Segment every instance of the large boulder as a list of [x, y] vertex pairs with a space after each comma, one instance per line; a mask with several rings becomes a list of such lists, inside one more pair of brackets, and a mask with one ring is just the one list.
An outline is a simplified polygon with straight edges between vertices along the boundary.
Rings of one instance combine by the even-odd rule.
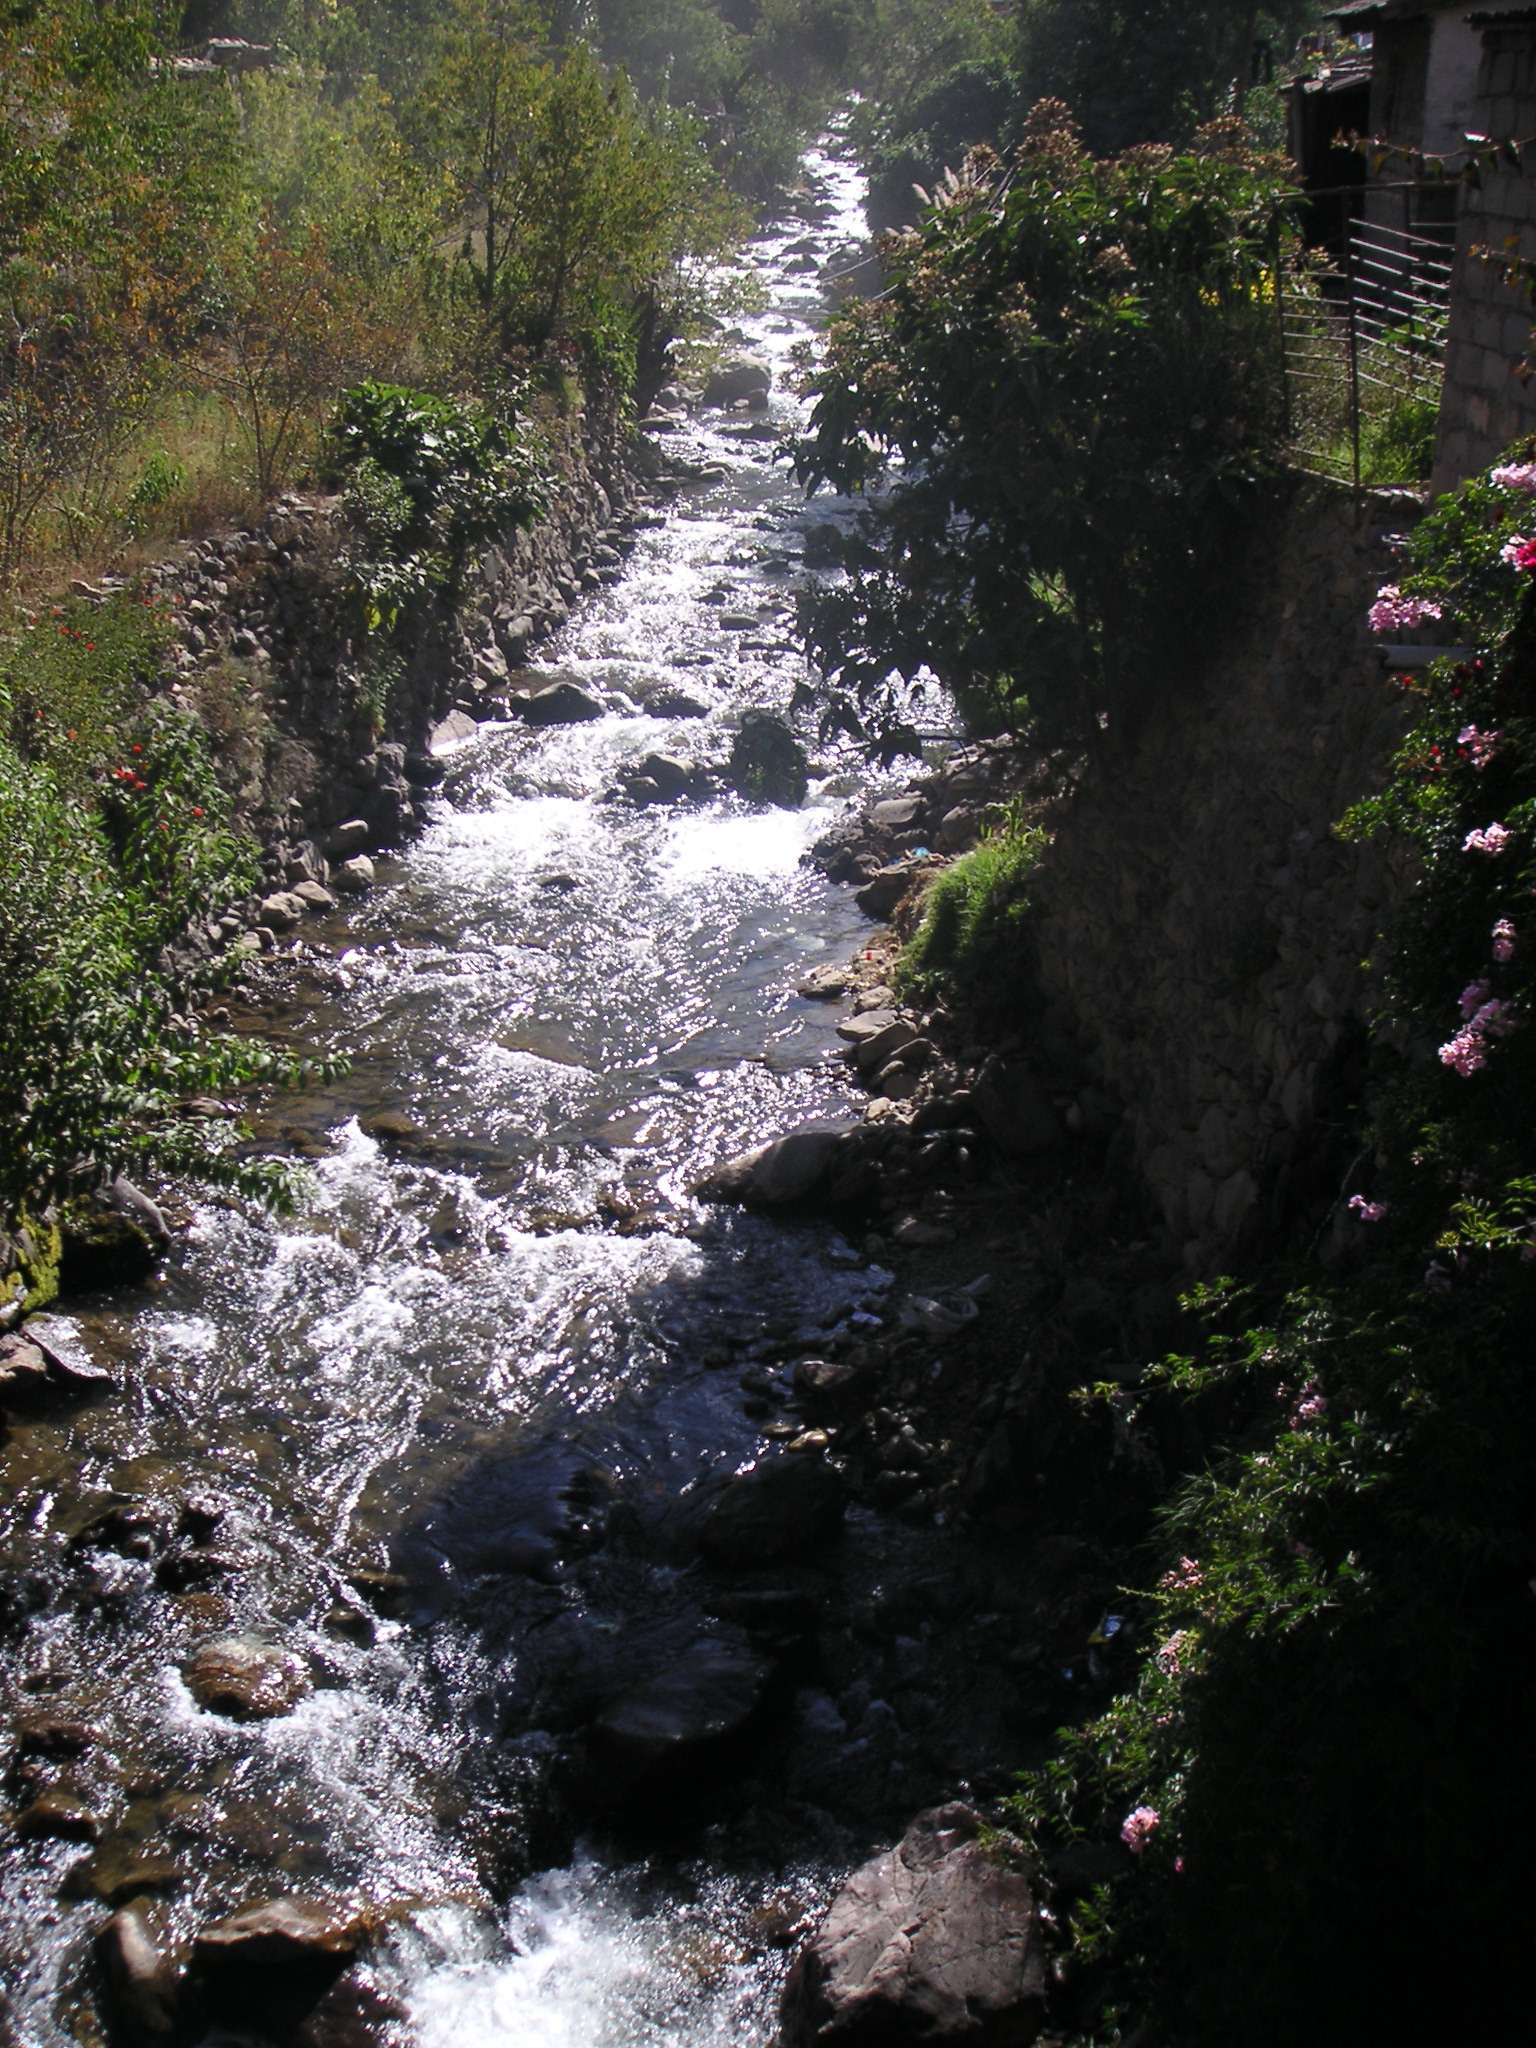
[[1000, 1152], [1010, 1157], [1021, 1157], [1048, 1150], [1062, 1141], [1062, 1127], [1051, 1102], [1027, 1066], [1018, 1060], [1004, 1060], [994, 1056], [986, 1062], [976, 1080], [973, 1091], [974, 1111], [987, 1134]]
[[251, 1903], [223, 1921], [203, 1929], [196, 1938], [191, 1971], [198, 2007], [215, 2026], [253, 2029], [261, 2038], [287, 2040], [354, 1961], [369, 1929], [366, 1918], [356, 1910], [338, 1902], [281, 1898]]
[[981, 1842], [982, 1819], [971, 1808], [955, 1803], [919, 1815], [899, 1845], [854, 1873], [797, 1959], [784, 1988], [780, 2012], [783, 2048], [907, 2048], [907, 2044], [964, 2043], [969, 2048], [1023, 2048], [1035, 2039], [1044, 2018], [1045, 1958], [1031, 1886], [1026, 1876]]
[[536, 726], [549, 726], [593, 721], [602, 716], [604, 707], [598, 699], [573, 676], [535, 669], [522, 672], [513, 678], [510, 707], [515, 715]]
[[704, 400], [707, 405], [727, 406], [741, 403], [765, 405], [772, 387], [772, 374], [768, 365], [742, 352], [732, 352], [722, 356], [705, 385]]
[[729, 785], [747, 799], [787, 808], [798, 808], [804, 802], [808, 789], [808, 759], [805, 751], [783, 720], [761, 711], [747, 711], [734, 741], [726, 776]]
[[733, 1203], [779, 1211], [810, 1199], [821, 1189], [838, 1158], [840, 1143], [853, 1126], [819, 1121], [807, 1125], [765, 1145], [744, 1153], [716, 1168], [699, 1185], [698, 1191], [703, 1200]]
[[845, 1489], [840, 1475], [820, 1458], [806, 1454], [779, 1453], [729, 1481], [711, 1505], [702, 1524], [700, 1542], [707, 1556], [723, 1564], [748, 1567], [776, 1563], [811, 1550], [836, 1535], [842, 1523]]
[[669, 1663], [631, 1685], [605, 1705], [587, 1730], [587, 1750], [592, 1790], [606, 1800], [626, 1804], [651, 1794], [673, 1792], [723, 1767], [739, 1746], [738, 1742], [761, 1707], [775, 1668], [774, 1661], [731, 1632], [700, 1638]]

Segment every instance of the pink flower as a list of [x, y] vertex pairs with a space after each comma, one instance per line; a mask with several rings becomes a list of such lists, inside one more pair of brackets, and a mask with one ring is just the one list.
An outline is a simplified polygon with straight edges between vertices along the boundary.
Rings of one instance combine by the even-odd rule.
[[1515, 535], [1500, 551], [1501, 559], [1518, 570], [1529, 571], [1536, 568], [1536, 539]]
[[1461, 1031], [1439, 1048], [1441, 1063], [1453, 1068], [1462, 1078], [1468, 1078], [1486, 1065], [1490, 1039], [1506, 1037], [1516, 1028], [1512, 1002], [1502, 999], [1485, 1000], [1488, 984], [1480, 982], [1470, 985], [1461, 998], [1462, 1014], [1468, 1020]]
[[1369, 1224], [1379, 1222], [1389, 1213], [1389, 1204], [1370, 1200], [1362, 1194], [1357, 1194], [1350, 1198], [1348, 1206], [1358, 1217], [1361, 1222]]
[[1515, 951], [1517, 934], [1513, 923], [1505, 917], [1496, 923], [1492, 932], [1492, 950], [1495, 961], [1501, 964], [1508, 963]]
[[1140, 1806], [1127, 1816], [1120, 1830], [1121, 1839], [1133, 1855], [1142, 1855], [1152, 1834], [1162, 1821], [1159, 1812], [1148, 1806]]
[[1458, 745], [1466, 750], [1474, 769], [1480, 771], [1486, 768], [1494, 757], [1503, 734], [1500, 730], [1482, 731], [1473, 723], [1462, 728], [1458, 735]]
[[1184, 1875], [1185, 1867], [1185, 1859], [1181, 1854], [1175, 1857], [1173, 1867], [1175, 1874]]
[[1491, 471], [1489, 481], [1496, 485], [1536, 495], [1536, 463], [1499, 465]]
[[1157, 1651], [1155, 1660], [1159, 1670], [1166, 1676], [1178, 1676], [1181, 1670], [1180, 1654], [1186, 1638], [1186, 1631], [1178, 1631]]
[[1439, 1056], [1441, 1063], [1451, 1068], [1462, 1078], [1469, 1078], [1486, 1065], [1487, 1046], [1481, 1035], [1468, 1026], [1439, 1047]]
[[1501, 854], [1511, 836], [1509, 829], [1501, 823], [1493, 822], [1488, 827], [1475, 829], [1468, 834], [1463, 844], [1463, 851], [1479, 851], [1494, 857]]
[[1313, 1378], [1304, 1387], [1292, 1418], [1293, 1424], [1320, 1419], [1327, 1414], [1329, 1405], [1327, 1398], [1322, 1392], [1320, 1382]]
[[1203, 1573], [1197, 1563], [1186, 1556], [1180, 1558], [1177, 1567], [1165, 1574], [1160, 1583], [1160, 1589], [1169, 1592], [1187, 1592], [1198, 1588], [1203, 1582]]
[[1396, 584], [1388, 584], [1381, 587], [1368, 615], [1371, 630], [1379, 634], [1416, 627], [1427, 621], [1442, 618], [1442, 608], [1438, 603], [1413, 596], [1405, 596]]

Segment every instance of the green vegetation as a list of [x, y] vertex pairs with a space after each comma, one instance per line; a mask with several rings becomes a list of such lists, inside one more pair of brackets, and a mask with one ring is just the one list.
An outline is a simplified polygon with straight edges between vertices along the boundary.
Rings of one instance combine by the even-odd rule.
[[[1515, 1957], [1524, 1934], [1519, 1859], [1536, 1792], [1527, 1733], [1536, 1695], [1531, 1586], [1536, 1557], [1536, 1383], [1529, 1368], [1536, 1309], [1532, 887], [1536, 877], [1536, 548], [1524, 546], [1536, 476], [1533, 448], [1441, 504], [1416, 532], [1403, 598], [1434, 606], [1479, 652], [1403, 682], [1415, 715], [1386, 790], [1342, 822], [1346, 834], [1404, 834], [1417, 846], [1423, 881], [1378, 961], [1380, 1014], [1360, 1153], [1338, 1201], [1340, 1260], [1328, 1281], [1279, 1273], [1198, 1293], [1205, 1331], [1199, 1350], [1084, 1397], [1112, 1401], [1122, 1423], [1163, 1446], [1204, 1441], [1210, 1452], [1174, 1482], [1160, 1520], [1158, 1582], [1135, 1603], [1144, 1658], [1138, 1686], [1065, 1746], [1018, 1798], [1018, 1818], [1047, 1854], [1081, 1838], [1126, 1841], [1125, 1874], [1078, 1901], [1071, 1933], [1085, 2040], [1112, 2041], [1132, 2011], [1164, 2037], [1251, 2041], [1510, 2038], [1518, 2024]], [[1456, 1968], [1423, 1972], [1449, 1912], [1456, 1922]]]
[[1192, 634], [1282, 452], [1284, 416], [1272, 295], [1275, 253], [1290, 201], [1283, 164], [1252, 152], [1228, 125], [1181, 153], [1154, 147], [1099, 161], [1085, 152], [1064, 106], [1041, 103], [1007, 169], [986, 152], [972, 157], [914, 229], [884, 242], [889, 284], [879, 300], [854, 303], [833, 326], [825, 359], [809, 379], [817, 404], [797, 461], [803, 480], [861, 492], [886, 482], [892, 457], [904, 465], [879, 510], [880, 566], [823, 595], [807, 616], [811, 645], [844, 694], [831, 715], [864, 731], [894, 723], [891, 671], [910, 678], [928, 664], [959, 694], [1080, 739], [1128, 722], [1187, 666]]
[[279, 65], [242, 71], [178, 61], [165, 10], [137, 0], [108, 9], [64, 0], [58, 6], [13, 10], [0, 25], [0, 266], [11, 316], [0, 352], [0, 589], [13, 588], [45, 560], [91, 558], [131, 540], [175, 531], [208, 481], [202, 452], [177, 448], [176, 423], [195, 419], [217, 442], [215, 466], [262, 499], [314, 469], [339, 394], [369, 377], [448, 397], [500, 388], [515, 363], [557, 389], [574, 373], [594, 403], [622, 407], [643, 377], [664, 374], [668, 344], [710, 326], [712, 265], [731, 248], [747, 217], [725, 187], [731, 151], [665, 96], [647, 100], [554, 10], [507, 0], [449, 0], [398, 11], [358, 1], [321, 10], [256, 5], [186, 10], [196, 29], [275, 37]]
[[945, 995], [987, 1026], [1017, 1016], [1029, 969], [1028, 884], [1048, 842], [1045, 832], [1011, 816], [940, 874], [925, 898], [922, 919], [901, 960], [902, 985], [923, 996]]
[[453, 600], [470, 550], [537, 518], [546, 503], [546, 481], [537, 449], [530, 447], [507, 403], [497, 410], [367, 381], [345, 396], [335, 430], [336, 447], [347, 474], [346, 509], [358, 543], [354, 564], [367, 602], [369, 627], [393, 626], [410, 600], [436, 591]]
[[0, 1114], [8, 1139], [0, 1163], [0, 1211], [41, 1207], [76, 1184], [83, 1169], [154, 1168], [185, 1171], [272, 1200], [286, 1196], [282, 1172], [241, 1159], [232, 1127], [177, 1116], [184, 1100], [261, 1080], [301, 1080], [303, 1068], [248, 1041], [204, 1030], [190, 1012], [221, 977], [212, 960], [178, 946], [186, 932], [247, 894], [257, 877], [254, 845], [240, 832], [201, 723], [152, 696], [166, 621], [128, 594], [102, 606], [50, 607], [11, 639], [0, 658], [0, 844], [5, 847], [5, 888], [0, 893], [0, 983], [6, 990], [9, 1027], [0, 1046]]
[[1314, 0], [1285, 0], [1264, 9], [1249, 0], [1020, 0], [1016, 60], [1026, 104], [1046, 96], [1064, 99], [1082, 121], [1086, 140], [1096, 152], [1113, 153], [1148, 142], [1188, 143], [1202, 124], [1222, 115], [1244, 115], [1252, 87], [1264, 84], [1304, 30], [1321, 26], [1325, 9]]

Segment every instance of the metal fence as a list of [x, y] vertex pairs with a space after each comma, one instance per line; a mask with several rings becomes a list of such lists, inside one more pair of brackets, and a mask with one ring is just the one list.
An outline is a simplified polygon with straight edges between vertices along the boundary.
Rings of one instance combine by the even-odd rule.
[[[1424, 430], [1438, 403], [1446, 350], [1453, 249], [1448, 237], [1370, 217], [1350, 219], [1341, 250], [1288, 271], [1277, 270], [1276, 294], [1293, 456], [1297, 466], [1313, 474], [1353, 482], [1377, 480], [1363, 475], [1395, 437], [1403, 447]], [[1388, 197], [1380, 188], [1369, 188], [1368, 203]]]

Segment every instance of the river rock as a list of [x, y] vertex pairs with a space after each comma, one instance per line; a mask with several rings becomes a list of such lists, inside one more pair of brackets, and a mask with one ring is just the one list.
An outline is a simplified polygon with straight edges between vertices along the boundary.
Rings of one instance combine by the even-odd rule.
[[807, 754], [784, 721], [762, 711], [748, 711], [734, 740], [726, 778], [731, 787], [750, 800], [769, 803], [784, 808], [797, 808], [804, 802], [809, 786]]
[[374, 886], [376, 875], [373, 861], [366, 854], [358, 854], [340, 862], [333, 871], [331, 879], [335, 889], [344, 894], [353, 895], [363, 894]]
[[898, 1846], [856, 1871], [834, 1901], [821, 1927], [800, 1953], [785, 1985], [780, 2012], [782, 2048], [905, 2048], [905, 2044], [962, 2042], [978, 2048], [1021, 2048], [1034, 2040], [1044, 2019], [1045, 1955], [1029, 1880], [980, 1844], [981, 1817], [967, 1806], [952, 1804], [919, 1815]]
[[896, 864], [879, 869], [856, 891], [855, 901], [859, 909], [873, 919], [882, 920], [888, 918], [905, 895], [912, 882], [914, 868], [912, 864]]
[[24, 1807], [15, 1819], [15, 1833], [23, 1840], [53, 1839], [80, 1842], [94, 1841], [100, 1833], [100, 1818], [78, 1793], [67, 1787], [61, 1786], [43, 1790]]
[[291, 893], [298, 898], [311, 912], [322, 913], [336, 908], [336, 899], [329, 889], [314, 880], [306, 880], [295, 884]]
[[[894, 1016], [876, 1032], [866, 1035], [856, 1043], [856, 1061], [861, 1073], [877, 1073], [898, 1054], [920, 1041], [918, 1031], [909, 1020]], [[873, 1017], [882, 1016], [880, 1012], [866, 1013]]]
[[187, 1686], [199, 1707], [241, 1721], [280, 1717], [290, 1712], [311, 1690], [311, 1680], [301, 1658], [249, 1635], [228, 1635], [208, 1640], [195, 1650], [183, 1670]]
[[829, 964], [815, 969], [797, 984], [797, 994], [806, 999], [823, 1001], [840, 999], [847, 991], [851, 976], [849, 968]]
[[741, 1733], [760, 1707], [774, 1669], [774, 1662], [734, 1635], [703, 1637], [659, 1670], [626, 1689], [603, 1708], [588, 1729], [587, 1748], [597, 1787], [609, 1797], [624, 1800], [677, 1783], [679, 1772], [694, 1773], [724, 1759], [733, 1738]]
[[713, 406], [727, 406], [757, 400], [765, 404], [772, 386], [772, 374], [768, 365], [745, 353], [733, 352], [723, 355], [705, 384], [704, 403]]
[[177, 2032], [183, 1973], [164, 1910], [145, 1899], [137, 1899], [113, 1914], [97, 1936], [96, 1948], [115, 2032], [133, 2048], [153, 2048], [172, 2039]]
[[711, 1505], [701, 1525], [700, 1543], [707, 1556], [731, 1567], [772, 1564], [815, 1548], [836, 1535], [842, 1521], [846, 1489], [839, 1474], [819, 1457], [781, 1453], [766, 1458], [750, 1470], [730, 1480]]
[[60, 1272], [61, 1287], [70, 1294], [119, 1285], [136, 1285], [147, 1279], [170, 1242], [170, 1233], [157, 1203], [120, 1175], [95, 1191], [66, 1205], [61, 1221], [63, 1256]]
[[284, 932], [292, 929], [300, 923], [305, 913], [305, 904], [293, 891], [277, 891], [263, 899], [260, 905], [260, 921], [274, 932]]
[[693, 777], [693, 771], [688, 764], [673, 757], [657, 753], [645, 755], [638, 765], [639, 775], [654, 783], [662, 801], [670, 802], [687, 793]]
[[30, 1397], [46, 1392], [53, 1384], [47, 1359], [40, 1348], [21, 1335], [13, 1333], [0, 1338], [0, 1404], [25, 1401]]
[[516, 680], [518, 687], [511, 699], [511, 709], [530, 724], [544, 726], [587, 722], [603, 716], [603, 706], [593, 694], [569, 677], [550, 677], [549, 672], [527, 671]]
[[[431, 727], [428, 737], [428, 750], [438, 756], [453, 750], [478, 733], [480, 724], [468, 713], [455, 709]], [[497, 679], [506, 680], [504, 674]]]
[[991, 1057], [982, 1068], [972, 1090], [974, 1113], [998, 1150], [1010, 1157], [1023, 1157], [1050, 1149], [1062, 1140], [1062, 1128], [1054, 1107], [1027, 1066], [1020, 1060]]
[[324, 842], [324, 852], [330, 860], [344, 859], [367, 848], [371, 840], [371, 830], [366, 820], [354, 818], [337, 825], [327, 833]]
[[706, 717], [710, 706], [682, 689], [663, 687], [646, 694], [642, 707], [648, 715], [661, 719], [688, 719]]
[[741, 1155], [717, 1168], [699, 1184], [698, 1193], [706, 1201], [728, 1202], [773, 1209], [783, 1209], [810, 1197], [824, 1181], [836, 1161], [840, 1140], [852, 1126], [815, 1122]]
[[886, 799], [875, 804], [869, 814], [871, 824], [883, 831], [898, 831], [908, 829], [922, 816], [924, 805], [920, 796]]
[[114, 1375], [91, 1359], [74, 1323], [62, 1316], [49, 1313], [29, 1316], [24, 1327], [24, 1338], [43, 1352], [53, 1377], [64, 1385], [92, 1388], [115, 1385]]
[[192, 1967], [204, 2012], [216, 2023], [256, 2028], [263, 2036], [286, 2040], [355, 1959], [367, 1932], [367, 1920], [354, 1909], [337, 1902], [284, 1898], [250, 1903], [224, 1921], [203, 1929], [195, 1940]]

